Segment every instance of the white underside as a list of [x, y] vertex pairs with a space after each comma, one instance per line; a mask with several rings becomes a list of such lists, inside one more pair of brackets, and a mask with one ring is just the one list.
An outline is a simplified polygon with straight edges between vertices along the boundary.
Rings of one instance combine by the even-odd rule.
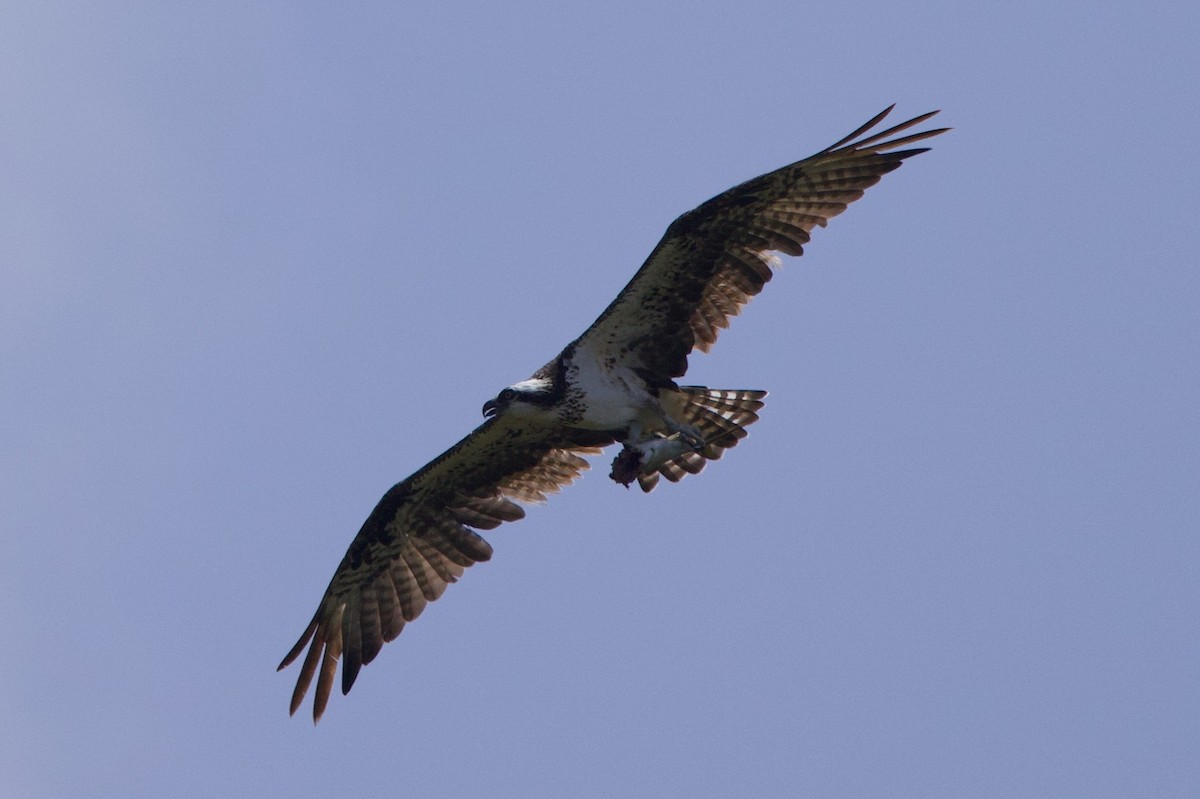
[[627, 430], [635, 437], [665, 429], [667, 425], [657, 398], [647, 393], [644, 382], [632, 371], [619, 365], [612, 369], [607, 369], [587, 351], [582, 348], [576, 352], [567, 376], [572, 385], [584, 392], [585, 400], [584, 418], [572, 424], [588, 429], [609, 430]]

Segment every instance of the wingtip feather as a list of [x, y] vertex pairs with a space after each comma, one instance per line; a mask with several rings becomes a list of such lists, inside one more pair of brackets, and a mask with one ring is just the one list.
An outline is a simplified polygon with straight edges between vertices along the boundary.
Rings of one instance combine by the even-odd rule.
[[889, 136], [893, 136], [922, 123], [940, 113], [940, 109], [929, 111], [869, 136], [859, 141], [854, 140], [867, 133], [886, 117], [895, 108], [894, 103], [850, 134], [824, 150], [821, 154], [829, 154], [844, 147], [857, 151], [868, 150], [885, 151], [917, 141], [933, 137], [949, 130], [949, 128], [942, 128], [913, 134], [890, 141], [885, 141]]
[[319, 612], [311, 621], [296, 643], [282, 660], [277, 668], [277, 672], [281, 671], [295, 661], [313, 636], [318, 627], [319, 619]]
[[827, 148], [824, 152], [830, 152], [839, 148], [847, 144], [871, 129], [889, 115], [891, 111], [895, 108], [895, 102], [877, 114], [854, 131]]

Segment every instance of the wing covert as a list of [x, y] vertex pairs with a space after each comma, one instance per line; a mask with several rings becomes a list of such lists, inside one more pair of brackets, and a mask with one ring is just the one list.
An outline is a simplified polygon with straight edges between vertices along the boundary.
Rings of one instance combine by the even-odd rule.
[[676, 219], [634, 278], [576, 343], [605, 354], [632, 359], [646, 377], [662, 385], [686, 373], [688, 356], [694, 347], [707, 352], [723, 328], [770, 279], [779, 260], [775, 253], [800, 256], [813, 228], [825, 224], [906, 159], [929, 148], [896, 149], [945, 132], [945, 128], [897, 136], [938, 113], [933, 111], [861, 139], [893, 109], [889, 107], [845, 138], [810, 157], [735, 186]]
[[534, 428], [504, 416], [489, 421], [382, 497], [345, 553], [308, 627], [278, 667], [281, 671], [307, 650], [291, 700], [290, 713], [295, 714], [315, 678], [313, 721], [321, 717], [331, 694], [338, 662], [342, 662], [342, 693], [348, 693], [361, 667], [375, 659], [384, 644], [393, 639], [471, 565], [490, 559], [493, 548], [472, 529], [492, 529], [504, 522], [522, 519], [525, 511], [514, 501], [537, 502], [575, 480], [589, 465], [581, 455], [596, 453], [612, 439], [604, 434]]

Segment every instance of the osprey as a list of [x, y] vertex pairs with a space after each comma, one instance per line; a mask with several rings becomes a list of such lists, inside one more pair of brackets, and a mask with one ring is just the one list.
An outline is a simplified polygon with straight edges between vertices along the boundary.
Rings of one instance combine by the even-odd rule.
[[692, 349], [709, 350], [721, 330], [770, 279], [781, 254], [800, 256], [813, 228], [825, 225], [884, 175], [927, 148], [897, 149], [944, 132], [944, 128], [898, 136], [938, 112], [927, 113], [881, 132], [867, 135], [891, 110], [891, 106], [846, 137], [817, 154], [734, 187], [675, 220], [634, 278], [586, 331], [528, 379], [509, 386], [483, 405], [484, 422], [463, 440], [384, 494], [350, 545], [307, 628], [278, 668], [289, 666], [308, 647], [289, 707], [294, 715], [316, 676], [313, 718], [318, 721], [327, 706], [339, 659], [342, 663], [341, 691], [348, 693], [360, 670], [471, 565], [490, 559], [492, 548], [475, 530], [488, 530], [525, 516], [518, 502], [537, 502], [575, 480], [588, 465], [584, 458], [615, 442], [622, 445], [610, 472], [615, 481], [650, 491], [662, 476], [673, 482], [698, 471], [746, 436], [746, 427], [757, 420], [765, 392], [677, 385]]

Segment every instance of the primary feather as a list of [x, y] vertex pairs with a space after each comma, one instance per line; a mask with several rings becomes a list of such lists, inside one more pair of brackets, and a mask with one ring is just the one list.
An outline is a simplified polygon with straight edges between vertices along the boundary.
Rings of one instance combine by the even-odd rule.
[[489, 559], [493, 548], [474, 530], [488, 530], [525, 515], [518, 503], [540, 502], [574, 480], [589, 466], [584, 458], [617, 441], [623, 446], [613, 466], [612, 479], [650, 491], [662, 475], [672, 482], [699, 471], [746, 435], [745, 427], [757, 420], [765, 392], [677, 386], [693, 349], [708, 351], [724, 328], [771, 278], [780, 254], [800, 256], [813, 228], [824, 225], [906, 159], [928, 149], [908, 146], [945, 132], [939, 128], [899, 136], [937, 113], [932, 111], [868, 136], [890, 111], [890, 107], [838, 142], [812, 156], [733, 187], [676, 219], [635, 276], [597, 320], [556, 358], [526, 380], [509, 387], [484, 406], [487, 422], [383, 496], [348, 548], [307, 628], [279, 666], [282, 670], [306, 651], [290, 704], [294, 714], [316, 678], [313, 720], [324, 713], [341, 661], [341, 690], [348, 693], [360, 670], [470, 566]]

